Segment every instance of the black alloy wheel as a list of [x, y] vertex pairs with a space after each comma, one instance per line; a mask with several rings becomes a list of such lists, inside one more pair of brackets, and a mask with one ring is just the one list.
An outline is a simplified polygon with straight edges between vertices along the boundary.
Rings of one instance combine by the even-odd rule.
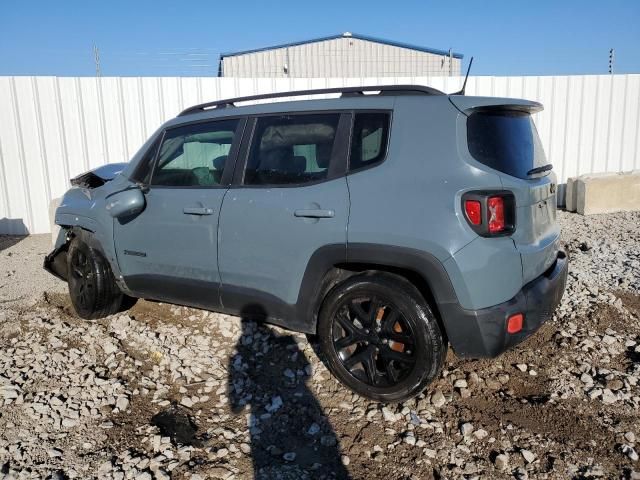
[[371, 386], [392, 386], [405, 379], [415, 365], [416, 359], [414, 351], [413, 331], [397, 307], [387, 300], [370, 293], [351, 299], [336, 312], [333, 323], [333, 344], [336, 352], [343, 365], [354, 377]]
[[318, 334], [324, 362], [332, 373], [345, 385], [364, 397], [381, 402], [401, 402], [419, 394], [441, 371], [447, 349], [447, 345], [434, 314], [416, 287], [401, 276], [380, 272], [366, 272], [349, 278], [332, 289], [324, 299], [318, 319]]

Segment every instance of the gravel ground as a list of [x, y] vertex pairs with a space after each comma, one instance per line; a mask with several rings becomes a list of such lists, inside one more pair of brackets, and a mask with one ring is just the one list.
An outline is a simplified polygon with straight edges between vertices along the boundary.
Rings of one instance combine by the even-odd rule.
[[564, 242], [571, 256], [569, 286], [555, 318], [524, 344], [494, 360], [461, 361], [450, 352], [442, 376], [420, 397], [401, 405], [384, 406], [350, 393], [331, 377], [304, 336], [235, 317], [140, 300], [130, 311], [95, 322], [80, 321], [71, 312], [65, 285], [41, 270], [43, 255], [49, 251], [49, 236], [0, 239], [0, 478], [192, 478], [414, 478], [640, 478], [640, 386], [640, 212], [585, 217], [559, 212]]
[[62, 293], [66, 292], [66, 284], [57, 279], [42, 268], [45, 256], [52, 250], [51, 241], [51, 235], [35, 235], [27, 237], [7, 236], [0, 235], [0, 306], [9, 303], [14, 304], [19, 303], [23, 305], [28, 305], [42, 298], [43, 292], [55, 292]]

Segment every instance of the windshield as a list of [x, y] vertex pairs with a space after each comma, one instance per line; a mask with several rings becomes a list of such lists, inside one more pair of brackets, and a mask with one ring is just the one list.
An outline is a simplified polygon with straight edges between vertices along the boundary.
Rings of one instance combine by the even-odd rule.
[[471, 114], [467, 120], [467, 139], [469, 151], [474, 158], [485, 165], [509, 175], [525, 179], [548, 174], [548, 171], [533, 175], [527, 175], [533, 169], [547, 165], [547, 161], [534, 123], [529, 113], [510, 111], [480, 111]]

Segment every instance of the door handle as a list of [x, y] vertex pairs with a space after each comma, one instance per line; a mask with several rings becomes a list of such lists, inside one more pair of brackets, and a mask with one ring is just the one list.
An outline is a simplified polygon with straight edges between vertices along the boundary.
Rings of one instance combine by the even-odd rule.
[[335, 216], [335, 212], [333, 210], [317, 209], [300, 209], [294, 211], [294, 217], [315, 218], [331, 218]]
[[211, 215], [215, 212], [212, 208], [204, 207], [185, 207], [183, 208], [183, 212], [184, 214], [193, 215]]

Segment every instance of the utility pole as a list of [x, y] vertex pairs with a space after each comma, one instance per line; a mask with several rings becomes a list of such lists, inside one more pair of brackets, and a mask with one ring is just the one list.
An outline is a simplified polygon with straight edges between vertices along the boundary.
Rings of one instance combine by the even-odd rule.
[[98, 48], [94, 43], [93, 48], [94, 57], [96, 69], [96, 77], [100, 77], [101, 76], [100, 65], [100, 61], [99, 50]]
[[609, 52], [609, 74], [613, 74], [613, 70], [615, 57], [615, 49], [611, 48]]
[[284, 74], [286, 77], [290, 77], [290, 65], [289, 48], [287, 47], [285, 51], [286, 53], [285, 66], [284, 64], [283, 70]]
[[449, 62], [449, 76], [452, 76], [452, 49], [450, 48], [448, 52]]

